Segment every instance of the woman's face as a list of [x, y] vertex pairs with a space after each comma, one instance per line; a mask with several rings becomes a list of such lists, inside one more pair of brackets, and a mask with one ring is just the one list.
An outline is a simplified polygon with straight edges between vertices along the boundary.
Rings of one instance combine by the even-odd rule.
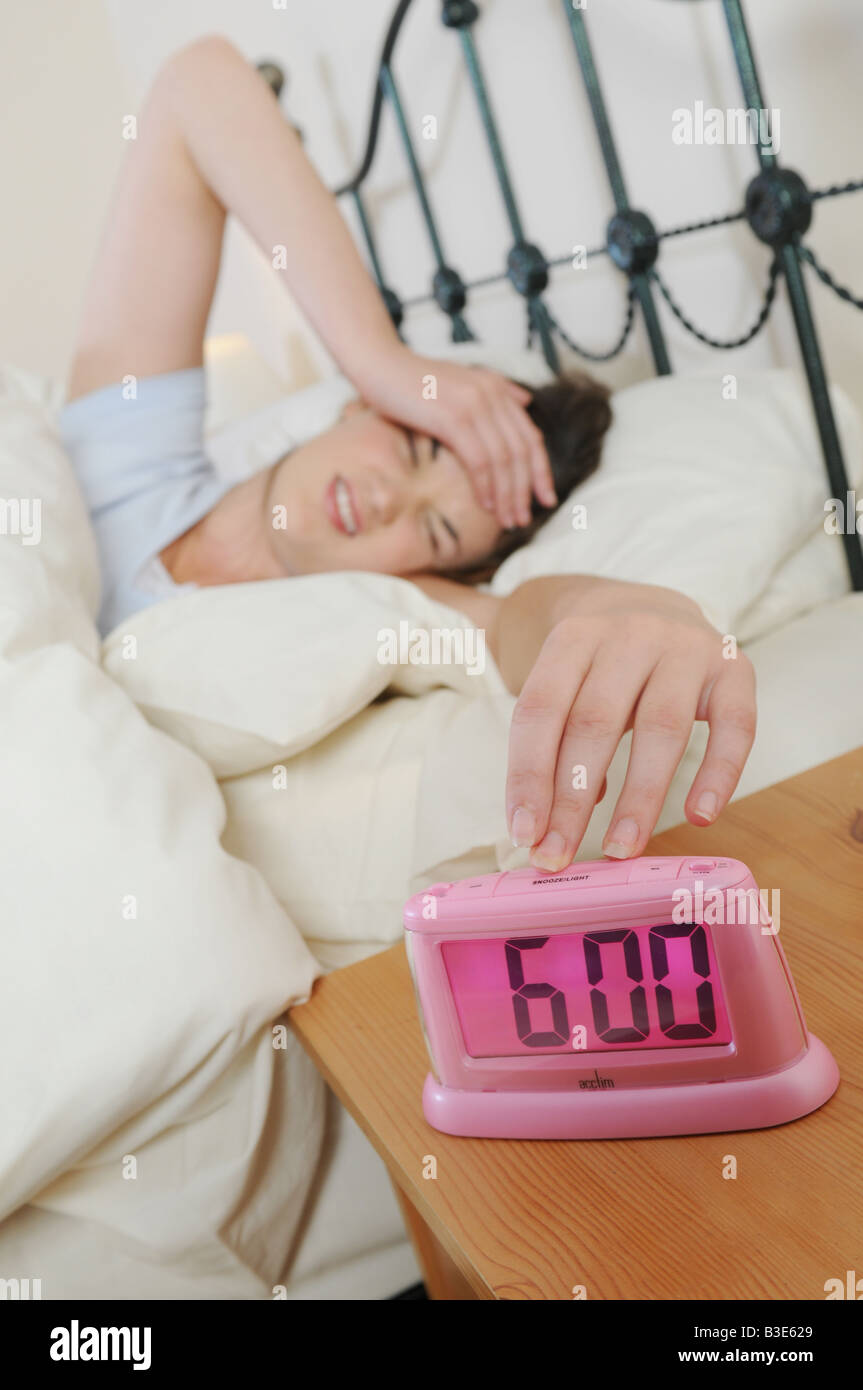
[[467, 473], [454, 454], [425, 435], [415, 434], [357, 402], [352, 402], [334, 427], [300, 447], [278, 463], [273, 471], [266, 502], [267, 515], [274, 518], [271, 543], [274, 555], [290, 574], [352, 569], [402, 575], [460, 568], [483, 559], [493, 550], [502, 532], [494, 515], [479, 504]]

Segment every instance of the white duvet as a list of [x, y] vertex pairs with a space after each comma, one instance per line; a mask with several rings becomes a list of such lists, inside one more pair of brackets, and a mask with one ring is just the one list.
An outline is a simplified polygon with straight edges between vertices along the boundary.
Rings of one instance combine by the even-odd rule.
[[[138, 613], [100, 647], [94, 625], [99, 582], [92, 533], [44, 396], [32, 381], [8, 370], [0, 383], [0, 499], [40, 499], [42, 536], [37, 546], [0, 534], [0, 927], [4, 973], [0, 1034], [0, 1278], [43, 1277], [43, 1296], [266, 1297], [284, 1278], [321, 1144], [323, 1088], [314, 1068], [276, 1020], [310, 992], [316, 974], [398, 939], [403, 898], [431, 879], [511, 864], [502, 813], [506, 739], [512, 701], [490, 661], [479, 675], [453, 664], [389, 666], [380, 660], [382, 635], [405, 622], [413, 635], [470, 626], [405, 581], [370, 575], [332, 575], [200, 591]], [[714, 468], [701, 505], [687, 491], [675, 530], [674, 460], [662, 455], [666, 536], [653, 518], [640, 579], [675, 582], [674, 545], [679, 579], [729, 631], [763, 606], [775, 648], [777, 623], [844, 592], [841, 556], [807, 567], [796, 558], [824, 542], [819, 511], [823, 488], [804, 399], [792, 377], [769, 373], [762, 434], [787, 454], [782, 468], [765, 456], [761, 479], [725, 438], [719, 445], [737, 479], [735, 554], [698, 566], [713, 521], [719, 555], [735, 533]], [[637, 566], [637, 536], [619, 545], [638, 439], [619, 436], [595, 482], [590, 540], [577, 551], [566, 532], [510, 561], [509, 583], [541, 570]], [[773, 744], [769, 763], [751, 775], [766, 782], [860, 740], [856, 703], [784, 760]], [[675, 822], [705, 739], [699, 728], [675, 780], [661, 823]], [[765, 672], [774, 734], [785, 679], [774, 656]], [[841, 405], [851, 468], [860, 476], [859, 423]], [[309, 433], [332, 415], [334, 394], [319, 391], [312, 417]], [[113, 1259], [86, 1260], [89, 1243], [108, 1232]], [[597, 853], [603, 822], [594, 816], [581, 856]], [[222, 460], [237, 467], [237, 433], [222, 438]], [[277, 457], [284, 444], [268, 415], [268, 451]], [[609, 775], [610, 796], [623, 778], [625, 748]], [[796, 564], [809, 580], [805, 595], [786, 580]], [[691, 435], [691, 470], [699, 471], [699, 437]], [[696, 391], [692, 417], [710, 434]], [[822, 608], [833, 615], [856, 603], [856, 596]], [[807, 680], [818, 630], [808, 629]], [[667, 391], [664, 413], [685, 401], [660, 384]]]

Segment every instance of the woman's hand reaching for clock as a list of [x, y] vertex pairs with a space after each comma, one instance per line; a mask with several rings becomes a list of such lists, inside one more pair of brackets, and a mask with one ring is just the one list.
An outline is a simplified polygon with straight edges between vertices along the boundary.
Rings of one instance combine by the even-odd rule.
[[[707, 720], [710, 730], [706, 752], [686, 798], [686, 817], [695, 826], [712, 823], [732, 795], [754, 740], [756, 717], [754, 669], [746, 656], [735, 649], [729, 658], [723, 639], [691, 600], [667, 588], [578, 577], [532, 580], [503, 600], [496, 619], [496, 658], [509, 687], [520, 692], [512, 719], [506, 797], [508, 823], [514, 843], [530, 848], [533, 865], [555, 871], [572, 861], [603, 788], [607, 770], [624, 732], [633, 729], [628, 769], [603, 842], [603, 851], [614, 858], [639, 856], [654, 829], [673, 776], [697, 720]], [[544, 612], [546, 636], [537, 654], [535, 641], [525, 644], [525, 624]]]

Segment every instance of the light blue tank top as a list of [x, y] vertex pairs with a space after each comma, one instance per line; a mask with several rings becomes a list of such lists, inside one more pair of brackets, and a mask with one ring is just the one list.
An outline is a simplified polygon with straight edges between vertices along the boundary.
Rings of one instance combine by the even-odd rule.
[[206, 403], [205, 370], [200, 366], [138, 379], [132, 397], [129, 386], [117, 383], [79, 397], [62, 407], [57, 420], [60, 437], [69, 453], [91, 517], [98, 544], [103, 586], [99, 625], [103, 637], [135, 611], [195, 585], [175, 585], [155, 557], [166, 546], [201, 519], [233, 485], [219, 476], [204, 450], [203, 426]]

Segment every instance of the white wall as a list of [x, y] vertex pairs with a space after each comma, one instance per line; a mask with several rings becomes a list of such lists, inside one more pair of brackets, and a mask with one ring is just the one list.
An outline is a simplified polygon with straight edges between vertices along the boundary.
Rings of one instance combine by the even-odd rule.
[[134, 110], [130, 87], [119, 61], [101, 0], [31, 0], [7, 0], [0, 11], [0, 166], [3, 181], [0, 241], [0, 358], [34, 370], [59, 375], [65, 370], [73, 344], [80, 299], [97, 244], [111, 187], [124, 149], [120, 136], [122, 114]]
[[[306, 133], [308, 150], [328, 184], [346, 177], [363, 147], [375, 60], [394, 0], [283, 0], [249, 3], [227, 0], [105, 0], [104, 9], [122, 72], [105, 67], [105, 28], [98, 25], [99, 4], [83, 4], [98, 42], [89, 56], [77, 40], [77, 84], [88, 93], [84, 110], [51, 115], [91, 135], [98, 93], [112, 131], [126, 82], [137, 103], [164, 56], [199, 33], [219, 31], [229, 35], [252, 61], [273, 56], [291, 74], [286, 105]], [[734, 209], [755, 166], [752, 150], [733, 146], [681, 147], [671, 142], [672, 111], [699, 101], [722, 108], [739, 104], [738, 86], [718, 0], [587, 0], [587, 16], [633, 202], [651, 212], [660, 227]], [[612, 206], [559, 0], [486, 0], [475, 32], [528, 233], [551, 255], [565, 254], [575, 242], [599, 243]], [[856, 0], [748, 0], [747, 9], [770, 105], [781, 110], [781, 157], [816, 187], [863, 174], [858, 135], [862, 113], [863, 11]], [[502, 266], [510, 241], [455, 36], [439, 25], [437, 0], [416, 0], [400, 42], [397, 70], [450, 259], [468, 278]], [[16, 245], [26, 272], [18, 278], [12, 320], [4, 323], [3, 353], [56, 371], [69, 342], [53, 325], [79, 295], [80, 242], [89, 235], [120, 141], [78, 142], [83, 192], [76, 193], [69, 168], [52, 203], [51, 166], [57, 162], [56, 143], [25, 122], [27, 145], [35, 151], [28, 174], [18, 162], [17, 181], [39, 232], [29, 243], [21, 210]], [[735, 336], [752, 320], [765, 282], [768, 255], [743, 225], [669, 242], [662, 251], [662, 272], [692, 319], [717, 336]], [[274, 365], [300, 381], [327, 368], [326, 358], [305, 336], [264, 260], [235, 228], [226, 251], [225, 271], [211, 322], [212, 332], [245, 330]], [[391, 120], [386, 122], [370, 198], [390, 279], [406, 296], [426, 290], [433, 266]], [[603, 347], [618, 333], [623, 301], [621, 277], [603, 258], [586, 271], [557, 272], [548, 300], [575, 337]], [[733, 354], [711, 354], [662, 314], [676, 368], [709, 365], [720, 371], [797, 360], [784, 301], [755, 345]], [[863, 268], [856, 254], [863, 227], [863, 192], [817, 206], [810, 242], [839, 279], [863, 293]], [[863, 403], [863, 316], [811, 280], [811, 293], [832, 374]], [[477, 292], [469, 318], [485, 338], [522, 341], [523, 317], [509, 289]], [[70, 36], [32, 23], [20, 39], [24, 53], [50, 51], [52, 72], [61, 71]], [[73, 229], [76, 254], [66, 273], [38, 251], [52, 217]], [[408, 322], [412, 341], [431, 350], [446, 334], [435, 312], [419, 309]], [[640, 329], [610, 379], [629, 379], [649, 369]], [[438, 117], [439, 140], [423, 141], [419, 122], [429, 113]], [[26, 80], [18, 87], [18, 102], [34, 112]], [[66, 134], [63, 156], [75, 171], [75, 153]], [[27, 282], [36, 279], [38, 292], [28, 300]]]

